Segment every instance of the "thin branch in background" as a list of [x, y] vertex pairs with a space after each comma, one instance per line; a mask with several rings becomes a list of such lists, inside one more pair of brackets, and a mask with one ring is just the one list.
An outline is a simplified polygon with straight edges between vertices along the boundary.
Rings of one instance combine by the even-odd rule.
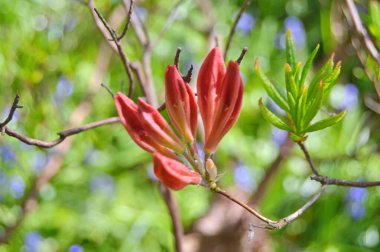
[[7, 135], [15, 138], [26, 144], [31, 145], [37, 146], [43, 148], [51, 148], [56, 146], [62, 142], [68, 137], [97, 127], [105, 125], [119, 123], [120, 119], [117, 117], [112, 117], [110, 118], [90, 123], [82, 126], [69, 129], [58, 133], [59, 137], [58, 139], [51, 141], [46, 141], [30, 138], [14, 130], [7, 127], [4, 127], [5, 134], [7, 134]]
[[166, 109], [166, 104], [164, 101], [164, 103], [160, 105], [160, 106], [156, 109], [160, 112]]
[[234, 35], [235, 34], [237, 25], [243, 13], [246, 9], [250, 3], [250, 1], [248, 0], [244, 0], [243, 4], [242, 4], [238, 14], [235, 19], [228, 36], [224, 52], [224, 60], [226, 60], [227, 55], [230, 48], [231, 43]]
[[181, 77], [183, 78], [183, 80], [188, 83], [190, 83], [192, 77], [193, 69], [193, 65], [191, 64], [189, 69], [186, 75]]
[[357, 39], [350, 33], [351, 42], [354, 48], [359, 60], [361, 63], [367, 76], [371, 80], [374, 87], [377, 95], [380, 100], [380, 84], [377, 79], [375, 75], [368, 68], [366, 62], [366, 56], [364, 56], [362, 52], [362, 48], [365, 48], [367, 52], [380, 67], [380, 54], [375, 45], [372, 41], [368, 33], [361, 20], [357, 9], [354, 2], [351, 0], [346, 0], [347, 9], [342, 6], [342, 10], [345, 17], [348, 23], [353, 29], [359, 39]]
[[125, 26], [124, 27], [122, 34], [117, 38], [119, 42], [122, 38], [123, 38], [128, 30], [131, 19], [133, 6], [134, 4], [134, 0], [130, 0], [130, 4], [129, 9], [127, 16], [127, 21]]
[[7, 117], [4, 121], [0, 123], [0, 129], [3, 135], [5, 131], [5, 127], [13, 118], [14, 114], [18, 108], [22, 108], [22, 106], [18, 105], [20, 97], [17, 93], [16, 95], [13, 102], [9, 113]]
[[128, 97], [130, 97], [133, 95], [134, 87], [134, 82], [133, 77], [130, 66], [129, 65], [129, 61], [125, 54], [121, 44], [117, 37], [116, 32], [112, 29], [104, 18], [98, 10], [94, 7], [93, 9], [103, 24], [104, 26], [108, 31], [112, 38], [114, 43], [115, 43], [118, 53], [122, 61], [124, 68], [125, 71], [129, 80], [129, 86]]
[[169, 213], [171, 217], [173, 230], [173, 234], [175, 238], [175, 244], [176, 252], [182, 252], [183, 250], [182, 243], [183, 245], [183, 229], [180, 218], [179, 214], [178, 207], [172, 193], [168, 188], [161, 184], [160, 187], [161, 194], [162, 194], [166, 203]]
[[174, 60], [174, 64], [178, 70], [179, 68], [179, 60], [182, 49], [179, 47], [178, 47], [176, 51], [176, 54]]
[[363, 25], [361, 20], [357, 9], [353, 0], [346, 0], [346, 3], [353, 23], [356, 31], [362, 40], [364, 45], [368, 52], [371, 56], [377, 63], [379, 66], [380, 64], [380, 55], [376, 47], [370, 38], [367, 31]]
[[249, 48], [245, 47], [242, 49], [242, 51], [240, 55], [236, 61], [239, 65], [240, 65], [248, 49]]
[[297, 142], [297, 143], [300, 147], [303, 152], [308, 163], [312, 171], [316, 176], [320, 176], [320, 174], [313, 163], [309, 153], [306, 147], [303, 142]]

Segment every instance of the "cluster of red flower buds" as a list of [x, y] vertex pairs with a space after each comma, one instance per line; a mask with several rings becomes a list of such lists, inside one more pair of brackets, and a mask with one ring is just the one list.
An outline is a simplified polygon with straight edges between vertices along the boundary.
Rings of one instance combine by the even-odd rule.
[[[205, 59], [199, 71], [197, 81], [197, 99], [191, 87], [181, 75], [176, 65], [169, 65], [166, 70], [165, 77], [165, 99], [167, 111], [174, 130], [170, 126], [158, 110], [139, 97], [137, 104], [122, 93], [118, 93], [114, 98], [117, 110], [122, 123], [131, 137], [139, 146], [153, 155], [154, 172], [157, 178], [165, 185], [174, 190], [179, 190], [190, 184], [200, 184], [203, 180], [209, 184], [217, 178], [217, 170], [210, 156], [215, 152], [220, 141], [238, 119], [242, 105], [243, 83], [239, 70], [239, 62], [230, 61], [226, 69], [220, 48], [214, 48]], [[205, 161], [200, 159], [196, 145], [196, 135], [198, 112], [198, 107], [203, 121], [205, 140], [203, 148], [206, 155]]]

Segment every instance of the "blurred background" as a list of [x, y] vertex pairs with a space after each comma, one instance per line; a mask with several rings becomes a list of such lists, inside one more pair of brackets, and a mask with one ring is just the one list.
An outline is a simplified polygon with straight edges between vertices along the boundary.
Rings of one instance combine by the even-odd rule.
[[[374, 69], [374, 63], [364, 55], [364, 61], [357, 58], [366, 52], [362, 45], [354, 48], [355, 33], [345, 14], [345, 1], [279, 0], [253, 0], [240, 19], [227, 58], [235, 60], [244, 46], [249, 48], [241, 66], [245, 87], [243, 107], [240, 119], [223, 140], [215, 156], [215, 161], [221, 174], [220, 185], [244, 201], [251, 201], [263, 215], [273, 219], [284, 217], [304, 204], [319, 187], [319, 183], [309, 180], [310, 170], [300, 150], [287, 141], [287, 133], [270, 126], [261, 116], [257, 105], [260, 96], [271, 106], [270, 101], [253, 71], [254, 59], [259, 58], [263, 69], [271, 79], [284, 84], [283, 67], [285, 60], [285, 30], [290, 29], [293, 33], [298, 59], [304, 62], [318, 42], [321, 46], [314, 65], [317, 70], [335, 51], [335, 60], [342, 60], [342, 73], [322, 113], [336, 112], [345, 109], [349, 111], [344, 121], [328, 129], [310, 134], [306, 143], [314, 160], [323, 175], [356, 181], [380, 179], [380, 132], [379, 101], [368, 73]], [[0, 235], [4, 236], [16, 221], [21, 220], [0, 250], [33, 252], [58, 251], [78, 252], [87, 251], [174, 251], [171, 222], [152, 170], [151, 156], [135, 145], [120, 124], [108, 125], [73, 136], [54, 148], [46, 149], [30, 146], [6, 135], [0, 136]], [[121, 61], [110, 48], [95, 24], [90, 10], [85, 1], [30, 0], [0, 1], [0, 121], [7, 116], [15, 94], [20, 94], [22, 109], [18, 110], [8, 127], [36, 139], [55, 140], [59, 131], [117, 115], [113, 101], [99, 83], [104, 82], [115, 91], [121, 90], [122, 83], [128, 83]], [[201, 187], [191, 186], [175, 193], [186, 234], [184, 244], [187, 251], [380, 251], [380, 187], [365, 189], [330, 186], [322, 197], [296, 221], [280, 231], [250, 230], [249, 224], [257, 222], [239, 207]], [[163, 100], [163, 79], [166, 65], [172, 64], [177, 46], [182, 48], [180, 68], [185, 74], [190, 65], [194, 64], [193, 87], [202, 60], [216, 41], [224, 48], [228, 34], [243, 1], [137, 0], [134, 12], [146, 27], [154, 48], [151, 55], [152, 77], [160, 105]], [[380, 4], [375, 1], [358, 1], [356, 6], [372, 40], [380, 47]], [[127, 16], [120, 0], [99, 1], [94, 4], [120, 34]], [[129, 60], [140, 62], [144, 51], [132, 26], [122, 42]], [[35, 193], [38, 199], [27, 206], [30, 212], [22, 219], [22, 204], [42, 174], [49, 176]], [[134, 99], [143, 93], [137, 86]]]

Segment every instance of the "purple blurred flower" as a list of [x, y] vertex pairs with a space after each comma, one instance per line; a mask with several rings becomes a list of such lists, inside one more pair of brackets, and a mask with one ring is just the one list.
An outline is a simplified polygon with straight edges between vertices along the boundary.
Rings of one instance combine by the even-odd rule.
[[25, 184], [24, 179], [17, 175], [11, 177], [10, 182], [10, 190], [11, 194], [15, 199], [19, 199], [23, 196], [25, 188]]
[[284, 144], [286, 142], [288, 134], [287, 131], [279, 129], [275, 127], [272, 127], [272, 140], [275, 145], [280, 146]]
[[289, 17], [285, 19], [284, 28], [284, 29], [276, 38], [276, 46], [280, 49], [285, 50], [286, 46], [286, 38], [285, 34], [288, 29], [290, 29], [292, 33], [293, 41], [296, 49], [302, 49], [305, 45], [306, 39], [306, 35], [304, 27], [302, 21], [298, 18], [293, 16], [289, 16]]
[[43, 239], [43, 237], [37, 232], [28, 232], [25, 236], [24, 240], [25, 244], [25, 252], [37, 252], [39, 251], [39, 247]]
[[199, 156], [201, 160], [204, 160], [205, 154], [203, 150], [202, 144], [198, 142], [196, 144], [198, 151]]
[[148, 13], [145, 8], [144, 8], [140, 6], [134, 6], [134, 10], [137, 15], [142, 22], [145, 23], [148, 17]]
[[90, 182], [90, 191], [98, 193], [99, 192], [104, 194], [108, 196], [110, 196], [114, 195], [116, 190], [114, 181], [113, 177], [107, 174], [100, 174], [102, 175], [98, 175], [92, 178]]
[[15, 155], [13, 151], [10, 146], [3, 145], [1, 148], [1, 156], [3, 161], [7, 163], [11, 163], [15, 161]]
[[77, 244], [73, 244], [75, 245], [70, 246], [68, 250], [66, 251], [69, 252], [84, 252], [84, 251], [83, 247]]
[[346, 201], [347, 201], [346, 205], [349, 213], [352, 218], [357, 220], [361, 218], [365, 215], [365, 206], [364, 204], [368, 194], [368, 192], [366, 188], [350, 188], [347, 194]]
[[244, 33], [250, 33], [253, 28], [255, 24], [255, 18], [250, 14], [246, 12], [243, 12], [241, 17], [236, 27], [236, 28], [238, 31], [242, 31]]
[[33, 165], [32, 167], [34, 172], [36, 172], [38, 174], [46, 163], [47, 159], [46, 155], [42, 153], [37, 151], [31, 157], [31, 162]]
[[234, 170], [234, 176], [235, 184], [245, 191], [250, 192], [256, 187], [256, 184], [248, 167], [244, 165], [239, 162], [238, 161]]

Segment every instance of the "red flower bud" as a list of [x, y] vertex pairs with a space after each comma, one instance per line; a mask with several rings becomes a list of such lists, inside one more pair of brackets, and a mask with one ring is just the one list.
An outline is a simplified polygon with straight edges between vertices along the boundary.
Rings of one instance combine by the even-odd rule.
[[194, 172], [187, 167], [183, 164], [173, 159], [164, 156], [158, 153], [153, 153], [154, 172], [157, 178], [165, 185], [170, 188], [174, 190], [179, 190], [186, 186], [190, 184], [199, 184], [201, 181], [201, 177], [199, 173]]
[[197, 88], [198, 98], [198, 102], [204, 124], [205, 132], [205, 141], [204, 150], [209, 154], [214, 152], [222, 138], [235, 123], [239, 116], [242, 104], [243, 88], [243, 82], [240, 75], [238, 63], [231, 61], [229, 62], [227, 70], [225, 70], [223, 59], [221, 52], [218, 48], [214, 48], [206, 58], [202, 65], [198, 75]]
[[141, 115], [143, 119], [142, 122], [145, 129], [150, 136], [157, 142], [161, 145], [173, 150], [178, 153], [182, 153], [186, 147], [184, 145], [171, 128], [170, 126], [156, 108], [155, 108], [143, 100], [144, 99], [139, 98], [138, 101], [140, 115]]
[[197, 106], [195, 96], [189, 84], [185, 82], [178, 71], [176, 66], [172, 65], [167, 67], [165, 75], [165, 88], [166, 108], [171, 121], [181, 137], [187, 143], [191, 144], [194, 140], [196, 136], [197, 116]]
[[122, 93], [118, 93], [114, 99], [117, 110], [121, 121], [123, 125], [135, 143], [139, 145], [143, 149], [151, 153], [158, 152], [164, 155], [172, 158], [177, 159], [176, 155], [171, 151], [154, 139], [151, 134], [149, 134], [144, 125], [144, 119], [141, 115], [139, 111], [138, 106], [129, 98]]

